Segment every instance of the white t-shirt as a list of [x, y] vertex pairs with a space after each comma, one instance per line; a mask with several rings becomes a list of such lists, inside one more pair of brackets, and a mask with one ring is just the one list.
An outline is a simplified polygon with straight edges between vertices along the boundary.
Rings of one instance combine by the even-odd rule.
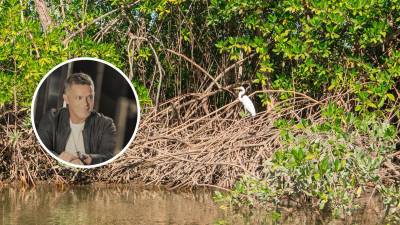
[[85, 153], [85, 149], [84, 145], [83, 136], [82, 132], [85, 124], [85, 122], [79, 124], [75, 124], [70, 121], [70, 124], [71, 132], [67, 141], [66, 147], [65, 151], [73, 155], [78, 157], [77, 152], [78, 151], [82, 153]]

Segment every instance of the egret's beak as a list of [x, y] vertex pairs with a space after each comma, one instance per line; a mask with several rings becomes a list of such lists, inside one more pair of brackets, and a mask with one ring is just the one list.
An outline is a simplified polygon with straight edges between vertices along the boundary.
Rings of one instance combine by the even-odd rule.
[[239, 90], [241, 88], [239, 87], [237, 87], [232, 89], [236, 90]]

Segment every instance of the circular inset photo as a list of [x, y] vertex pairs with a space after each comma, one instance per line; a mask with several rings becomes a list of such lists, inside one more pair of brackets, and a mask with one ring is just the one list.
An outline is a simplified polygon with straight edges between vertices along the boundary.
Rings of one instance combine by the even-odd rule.
[[125, 152], [132, 142], [138, 129], [140, 110], [137, 94], [131, 82], [123, 72], [113, 65], [103, 60], [92, 58], [75, 58], [62, 63], [54, 67], [41, 81], [35, 91], [32, 102], [31, 118], [35, 134], [43, 148], [53, 157], [66, 165], [82, 168], [91, 168], [101, 166], [112, 161]]

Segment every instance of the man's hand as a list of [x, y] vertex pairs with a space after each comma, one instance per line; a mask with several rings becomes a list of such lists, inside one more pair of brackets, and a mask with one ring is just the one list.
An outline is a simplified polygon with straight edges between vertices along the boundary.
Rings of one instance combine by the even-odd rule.
[[78, 159], [75, 159], [70, 162], [77, 165], [84, 165], [84, 163], [82, 163], [82, 161]]
[[58, 157], [63, 160], [68, 162], [72, 162], [74, 160], [78, 159], [80, 161], [78, 157], [71, 154], [67, 152], [63, 151]]
[[87, 165], [91, 165], [92, 161], [92, 159], [89, 155], [85, 155], [87, 156], [83, 161], [84, 164]]
[[82, 160], [77, 156], [75, 156], [70, 153], [63, 151], [58, 157], [63, 160], [69, 162], [79, 165], [91, 165], [92, 161], [92, 157], [89, 157], [91, 156], [85, 154], [86, 158], [83, 160]]

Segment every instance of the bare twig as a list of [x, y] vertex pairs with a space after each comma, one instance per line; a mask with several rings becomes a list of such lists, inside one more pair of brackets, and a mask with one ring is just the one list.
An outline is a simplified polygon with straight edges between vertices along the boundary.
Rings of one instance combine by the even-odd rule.
[[71, 34], [66, 38], [63, 40], [63, 44], [64, 46], [68, 45], [69, 41], [77, 35], [82, 32], [88, 27], [94, 24], [102, 19], [119, 11], [123, 9], [124, 8], [128, 8], [132, 7], [136, 5], [141, 1], [139, 0], [121, 7], [110, 11], [94, 19], [77, 30]]
[[166, 51], [167, 51], [181, 57], [187, 61], [189, 62], [203, 73], [209, 78], [211, 79], [214, 84], [215, 85], [219, 88], [221, 88], [221, 87], [217, 81], [212, 77], [210, 73], [209, 73], [203, 68], [191, 59], [184, 55], [184, 54], [176, 52], [176, 51], [170, 49], [166, 49]]

